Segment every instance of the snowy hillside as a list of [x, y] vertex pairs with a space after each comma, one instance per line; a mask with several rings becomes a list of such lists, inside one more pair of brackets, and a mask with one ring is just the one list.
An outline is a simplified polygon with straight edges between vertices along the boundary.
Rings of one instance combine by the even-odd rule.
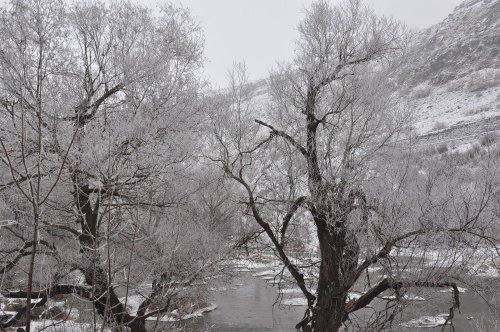
[[414, 126], [418, 135], [425, 135], [427, 141], [434, 143], [450, 143], [451, 147], [465, 143], [472, 143], [490, 132], [495, 133], [500, 129], [500, 0], [467, 0], [460, 5], [442, 22], [421, 32], [413, 45], [391, 75], [396, 93], [402, 102], [407, 102], [415, 114]]
[[[500, 0], [466, 0], [460, 5], [443, 21], [423, 31], [419, 32], [404, 56], [393, 65], [389, 77], [389, 83], [396, 97], [412, 111], [415, 134], [419, 137], [417, 145], [425, 147], [446, 144], [449, 149], [465, 149], [480, 142], [486, 137], [500, 136]], [[267, 82], [262, 80], [253, 84], [254, 92], [254, 104], [265, 105], [269, 99]], [[261, 117], [266, 117], [262, 107], [257, 107]]]

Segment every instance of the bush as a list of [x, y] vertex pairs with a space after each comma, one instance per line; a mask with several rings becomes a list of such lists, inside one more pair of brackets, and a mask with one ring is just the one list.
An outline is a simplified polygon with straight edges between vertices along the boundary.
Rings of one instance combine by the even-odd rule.
[[490, 146], [496, 142], [497, 140], [497, 136], [495, 133], [489, 132], [491, 133], [487, 133], [481, 138], [480, 142], [481, 146], [486, 147]]
[[479, 70], [468, 75], [467, 90], [471, 92], [479, 92], [483, 90], [497, 86], [500, 82], [500, 69], [492, 68], [485, 68], [480, 70]]
[[481, 148], [478, 144], [474, 144], [471, 148], [466, 151], [465, 154], [468, 158], [473, 159], [477, 156], [481, 154]]
[[447, 151], [448, 153], [448, 145], [446, 143], [442, 143], [437, 146], [436, 145], [436, 149], [437, 153], [442, 154], [446, 153]]
[[426, 84], [422, 84], [416, 87], [415, 87], [412, 93], [412, 97], [417, 99], [424, 98], [430, 95], [430, 94], [432, 90], [430, 86]]
[[466, 114], [466, 115], [470, 116], [482, 113], [485, 113], [491, 110], [491, 107], [489, 106], [484, 106], [482, 107], [476, 108], [468, 111]]

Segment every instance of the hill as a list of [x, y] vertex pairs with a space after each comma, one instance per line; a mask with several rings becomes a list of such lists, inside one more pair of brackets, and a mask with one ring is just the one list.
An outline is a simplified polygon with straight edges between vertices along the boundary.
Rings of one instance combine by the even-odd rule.
[[392, 85], [398, 98], [409, 105], [416, 115], [413, 125], [418, 135], [428, 144], [449, 143], [452, 148], [476, 142], [486, 135], [493, 137], [500, 129], [500, 0], [468, 0], [459, 5], [445, 20], [419, 33], [406, 54], [397, 64], [392, 75]]

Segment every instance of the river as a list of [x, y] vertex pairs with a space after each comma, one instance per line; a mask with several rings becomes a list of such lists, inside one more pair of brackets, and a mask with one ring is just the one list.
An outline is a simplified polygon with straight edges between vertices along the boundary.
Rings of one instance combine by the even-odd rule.
[[[279, 299], [278, 286], [269, 284], [269, 280], [263, 280], [264, 276], [252, 276], [263, 269], [248, 272], [240, 272], [235, 276], [230, 284], [213, 292], [211, 301], [219, 305], [217, 309], [200, 317], [180, 322], [175, 325], [174, 331], [213, 331], [217, 332], [262, 331], [294, 331], [295, 324], [299, 322], [304, 313], [305, 306], [288, 306], [280, 305], [280, 300], [286, 301], [291, 298], [300, 298], [300, 293], [284, 294]], [[493, 323], [500, 321], [500, 313], [491, 308], [486, 301], [498, 305], [498, 300], [500, 293], [498, 286], [498, 280], [496, 280], [490, 293], [487, 293], [484, 299], [471, 290], [466, 290], [460, 294], [461, 302], [460, 313], [456, 313], [454, 323], [456, 331], [480, 331], [487, 332], [500, 331], [499, 326]], [[417, 299], [426, 299], [421, 301], [407, 301], [410, 306], [396, 317], [398, 322], [407, 322], [413, 319], [421, 317], [447, 313], [451, 303], [451, 293], [442, 292], [438, 289], [415, 290], [409, 289], [407, 294], [418, 294]], [[441, 331], [442, 327], [430, 328], [407, 328], [398, 323], [393, 326], [393, 331], [406, 331], [410, 332], [425, 331], [433, 332]], [[279, 287], [289, 289], [297, 288], [290, 282], [285, 282]], [[376, 307], [387, 301], [380, 299], [379, 304], [373, 303]], [[373, 311], [368, 310], [360, 315], [366, 315]]]

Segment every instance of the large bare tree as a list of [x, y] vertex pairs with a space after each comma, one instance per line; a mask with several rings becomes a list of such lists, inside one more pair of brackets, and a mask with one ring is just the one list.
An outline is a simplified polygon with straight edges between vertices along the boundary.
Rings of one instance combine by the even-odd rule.
[[[201, 119], [197, 99], [204, 86], [198, 75], [203, 62], [203, 35], [187, 9], [167, 5], [156, 13], [146, 8], [128, 3], [79, 2], [69, 5], [62, 1], [16, 0], [0, 12], [0, 102], [2, 109], [0, 119], [2, 215], [15, 221], [1, 225], [2, 259], [1, 274], [24, 282], [11, 284], [22, 289], [16, 292], [3, 288], [3, 296], [27, 298], [29, 303], [9, 320], [0, 322], [2, 329], [27, 316], [26, 330], [30, 328], [30, 298], [42, 299], [31, 307], [42, 306], [50, 296], [73, 292], [92, 301], [98, 318], [111, 327], [125, 326], [134, 331], [144, 331], [147, 318], [175, 308], [177, 299], [190, 297], [183, 287], [202, 277], [213, 268], [225, 247], [211, 225], [205, 222], [209, 213], [218, 218], [210, 204], [195, 205], [213, 183], [207, 172], [193, 165], [193, 152], [198, 144], [194, 138]], [[127, 307], [129, 294], [142, 282], [153, 283], [134, 312]], [[83, 284], [68, 284], [67, 274], [78, 270], [84, 277]], [[28, 280], [25, 280], [24, 267], [29, 256]]]
[[[220, 165], [228, 177], [241, 185], [248, 212], [263, 230], [276, 253], [306, 298], [308, 307], [303, 320], [296, 327], [304, 331], [336, 331], [354, 318], [355, 313], [371, 304], [386, 291], [394, 290], [396, 305], [374, 306], [383, 313], [371, 316], [371, 328], [381, 329], [394, 319], [405, 290], [412, 287], [452, 287], [453, 299], [447, 323], [459, 305], [456, 281], [460, 274], [454, 267], [455, 260], [443, 259], [439, 269], [402, 278], [401, 268], [408, 270], [423, 257], [414, 253], [440, 243], [438, 252], [456, 255], [472, 242], [495, 248], [499, 240], [485, 235], [494, 228], [492, 203], [494, 195], [495, 168], [489, 165], [465, 174], [455, 163], [436, 165], [415, 162], [411, 148], [411, 134], [403, 134], [410, 124], [411, 117], [391, 100], [383, 72], [386, 61], [403, 47], [407, 37], [404, 27], [389, 19], [378, 17], [358, 0], [349, 0], [336, 7], [324, 0], [312, 4], [298, 28], [299, 34], [295, 60], [271, 75], [268, 87], [270, 97], [267, 101], [251, 89], [240, 66], [233, 75], [227, 103], [214, 119], [214, 131], [220, 154], [209, 157]], [[316, 245], [318, 259], [307, 264], [290, 256], [289, 247], [292, 229], [308, 223], [312, 224], [313, 241]], [[394, 249], [402, 246], [412, 248], [411, 262], [400, 267]], [[384, 277], [374, 283], [370, 276], [371, 267], [380, 263], [386, 272]], [[317, 284], [308, 284], [306, 274], [316, 266]], [[363, 292], [354, 298], [348, 294], [355, 289]], [[451, 235], [453, 244], [443, 244]]]

